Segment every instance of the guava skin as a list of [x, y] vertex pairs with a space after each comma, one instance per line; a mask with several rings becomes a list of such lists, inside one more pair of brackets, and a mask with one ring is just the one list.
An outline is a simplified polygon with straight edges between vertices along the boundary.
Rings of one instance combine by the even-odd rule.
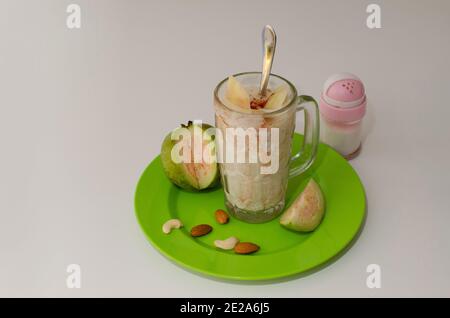
[[193, 181], [189, 182], [183, 168], [182, 164], [177, 164], [171, 160], [171, 151], [176, 142], [171, 139], [171, 132], [165, 138], [162, 145], [161, 149], [161, 153], [160, 157], [164, 172], [171, 182], [180, 187], [187, 190], [192, 191], [198, 190], [193, 185], [192, 187]]
[[285, 211], [281, 217], [280, 222], [281, 225], [293, 231], [306, 232], [314, 231], [321, 222], [325, 212], [325, 203], [322, 191], [317, 183], [312, 178], [303, 191], [295, 200], [289, 208]]
[[[190, 191], [199, 191], [205, 189], [214, 187], [218, 185], [220, 181], [217, 163], [205, 164], [202, 166], [207, 169], [211, 169], [213, 175], [209, 175], [210, 182], [207, 182], [207, 185], [201, 185], [195, 174], [193, 176], [194, 164], [177, 163], [173, 162], [171, 155], [172, 149], [178, 141], [171, 138], [173, 132], [170, 132], [165, 138], [162, 144], [160, 157], [164, 172], [171, 182], [183, 189]], [[191, 131], [193, 131], [193, 125], [191, 121], [186, 125], [182, 125], [183, 128], [187, 128]], [[202, 131], [212, 127], [207, 124], [201, 124]]]

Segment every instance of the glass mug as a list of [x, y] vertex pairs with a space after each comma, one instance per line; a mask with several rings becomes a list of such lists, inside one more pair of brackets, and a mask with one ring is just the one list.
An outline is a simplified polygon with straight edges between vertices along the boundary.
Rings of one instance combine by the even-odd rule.
[[[288, 89], [288, 103], [281, 108], [270, 112], [261, 111], [257, 112], [241, 109], [226, 102], [225, 95], [228, 78], [221, 81], [214, 90], [215, 123], [222, 136], [218, 154], [221, 177], [225, 195], [225, 203], [230, 213], [238, 219], [251, 223], [260, 223], [268, 221], [279, 215], [284, 208], [288, 179], [299, 175], [311, 166], [315, 158], [319, 141], [319, 113], [317, 103], [312, 97], [304, 95], [298, 97], [296, 88], [287, 80], [271, 73], [268, 87], [272, 89], [276, 88], [280, 85], [285, 85]], [[305, 119], [303, 143], [298, 153], [291, 157], [291, 147], [295, 128], [296, 112], [304, 110]], [[245, 87], [259, 88], [261, 72], [248, 72], [233, 75]], [[233, 131], [250, 132], [249, 128], [255, 132], [258, 155], [256, 160], [250, 161], [250, 151], [256, 151], [250, 144], [252, 134], [244, 135], [244, 141], [239, 144], [236, 140], [238, 134], [228, 133], [229, 127]], [[235, 158], [240, 153], [248, 160], [244, 162], [236, 162]], [[227, 150], [232, 150], [233, 159], [225, 158], [224, 153], [229, 154]], [[262, 161], [261, 148], [267, 151], [266, 155]], [[267, 173], [271, 166], [277, 168]], [[270, 156], [270, 163], [266, 160]]]

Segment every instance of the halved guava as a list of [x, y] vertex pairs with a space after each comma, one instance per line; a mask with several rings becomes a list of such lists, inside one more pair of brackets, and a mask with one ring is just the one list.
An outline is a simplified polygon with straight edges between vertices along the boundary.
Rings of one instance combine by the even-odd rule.
[[[167, 177], [176, 185], [184, 189], [192, 191], [198, 191], [216, 186], [219, 182], [219, 169], [216, 161], [212, 159], [212, 154], [205, 150], [209, 146], [212, 150], [215, 144], [214, 137], [206, 132], [211, 126], [207, 124], [197, 125], [189, 121], [187, 125], [183, 125], [176, 129], [187, 129], [186, 131], [190, 132], [191, 140], [190, 147], [186, 147], [186, 151], [190, 153], [191, 162], [177, 162], [172, 159], [172, 150], [182, 139], [172, 140], [172, 132], [167, 135], [163, 142], [161, 150], [161, 160], [164, 171]], [[202, 159], [199, 163], [194, 162], [194, 140], [194, 129], [199, 129], [202, 134], [201, 142], [202, 144]]]
[[281, 217], [280, 222], [283, 226], [294, 231], [309, 232], [315, 230], [316, 228], [321, 222], [323, 218], [325, 210], [325, 204], [322, 192], [318, 184], [311, 178], [306, 187], [300, 195], [295, 200], [289, 208], [285, 211]]

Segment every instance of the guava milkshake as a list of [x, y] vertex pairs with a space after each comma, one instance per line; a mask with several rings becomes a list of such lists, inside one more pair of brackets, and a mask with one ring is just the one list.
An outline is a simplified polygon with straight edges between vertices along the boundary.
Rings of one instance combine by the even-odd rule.
[[[318, 140], [318, 114], [316, 104], [297, 96], [296, 88], [289, 82], [281, 77], [271, 74], [265, 95], [261, 96], [258, 89], [261, 73], [253, 72], [237, 74], [222, 81], [215, 90], [214, 95], [215, 119], [217, 128], [221, 138], [217, 138], [218, 158], [225, 195], [225, 201], [230, 213], [242, 220], [253, 223], [264, 222], [274, 218], [282, 211], [285, 204], [285, 196], [289, 176], [298, 175], [310, 165], [314, 158]], [[305, 145], [310, 149], [308, 158], [301, 156], [303, 161], [299, 166], [294, 169], [290, 170], [292, 138], [295, 130], [296, 114], [300, 110], [305, 110]], [[299, 153], [295, 158], [300, 157]]]

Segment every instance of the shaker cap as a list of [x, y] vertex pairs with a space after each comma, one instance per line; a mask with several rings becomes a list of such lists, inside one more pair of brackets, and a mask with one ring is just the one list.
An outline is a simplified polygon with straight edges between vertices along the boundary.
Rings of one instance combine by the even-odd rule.
[[330, 76], [326, 81], [323, 88], [323, 96], [325, 101], [334, 106], [345, 108], [355, 107], [362, 103], [365, 97], [365, 91], [364, 86], [362, 82], [356, 75], [349, 73], [338, 73]]
[[338, 73], [330, 76], [325, 82], [319, 104], [320, 110], [325, 117], [330, 120], [342, 122], [349, 122], [359, 120], [364, 116], [366, 109], [366, 100], [365, 89], [363, 83], [356, 75], [349, 73]]

